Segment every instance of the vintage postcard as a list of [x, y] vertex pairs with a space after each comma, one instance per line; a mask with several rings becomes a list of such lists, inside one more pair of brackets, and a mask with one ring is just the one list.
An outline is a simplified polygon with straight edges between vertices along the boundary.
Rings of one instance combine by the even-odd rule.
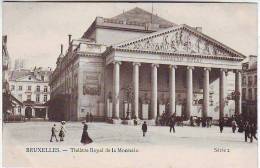
[[138, 2], [134, 3], [124, 2], [75, 2], [69, 1], [57, 2], [23, 2], [2, 2], [2, 87], [2, 143], [3, 167], [46, 168], [192, 168], [257, 168], [257, 141], [257, 36], [257, 3], [210, 3]]

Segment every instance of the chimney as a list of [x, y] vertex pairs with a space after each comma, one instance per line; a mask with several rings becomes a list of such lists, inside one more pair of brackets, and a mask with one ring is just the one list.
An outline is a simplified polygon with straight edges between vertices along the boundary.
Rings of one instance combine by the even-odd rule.
[[63, 54], [63, 44], [61, 44], [61, 54]]
[[67, 35], [69, 36], [69, 46], [71, 42], [71, 40], [72, 35], [71, 34]]

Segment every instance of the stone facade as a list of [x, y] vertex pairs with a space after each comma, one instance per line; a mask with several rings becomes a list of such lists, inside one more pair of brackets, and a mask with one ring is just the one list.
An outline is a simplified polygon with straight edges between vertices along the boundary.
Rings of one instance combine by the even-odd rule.
[[10, 90], [13, 96], [21, 102], [24, 104], [22, 106], [18, 106], [13, 109], [13, 113], [16, 115], [21, 115], [26, 117], [24, 118], [39, 118], [48, 119], [48, 109], [47, 102], [50, 98], [50, 89], [48, 84], [49, 80], [49, 76], [52, 72], [48, 69], [49, 70], [44, 70], [40, 68], [35, 68], [32, 70], [28, 70], [10, 71], [9, 76], [9, 82]]
[[[90, 113], [97, 118], [118, 120], [123, 119], [137, 118], [153, 121], [164, 112], [168, 112], [179, 116], [184, 115], [187, 119], [191, 116], [219, 118], [225, 116], [229, 117], [235, 113], [241, 113], [241, 100], [237, 100], [236, 106], [231, 110], [227, 96], [230, 94], [230, 89], [226, 86], [229, 74], [236, 76], [235, 84], [233, 90], [240, 92], [241, 88], [239, 84], [241, 77], [241, 61], [246, 57], [241, 54], [219, 42], [211, 38], [194, 28], [186, 25], [178, 25], [174, 24], [165, 26], [159, 23], [165, 23], [157, 20], [157, 23], [142, 23], [130, 22], [128, 17], [121, 21], [114, 18], [108, 19], [98, 17], [84, 34], [81, 39], [70, 42], [70, 46], [67, 53], [58, 58], [57, 65], [50, 82], [53, 99], [57, 94], [66, 95], [64, 90], [75, 90], [67, 96], [78, 95], [68, 104], [75, 106], [74, 110], [70, 110], [64, 114], [73, 113], [73, 117], [67, 117], [68, 120], [83, 120], [88, 113]], [[75, 85], [65, 85], [68, 81], [70, 69], [75, 69], [74, 79]], [[137, 12], [131, 10], [130, 14], [126, 12], [126, 16], [131, 16], [136, 13], [140, 14], [140, 9], [132, 9]], [[69, 71], [67, 75], [63, 74]]]
[[250, 55], [248, 61], [245, 63], [243, 63], [242, 83], [242, 91], [243, 111], [244, 115], [251, 116], [254, 118], [257, 118], [257, 56]]

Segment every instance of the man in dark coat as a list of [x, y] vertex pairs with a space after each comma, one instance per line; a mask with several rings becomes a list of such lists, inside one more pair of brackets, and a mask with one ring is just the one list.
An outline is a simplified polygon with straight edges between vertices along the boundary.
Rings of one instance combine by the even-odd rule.
[[251, 126], [251, 130], [250, 134], [251, 134], [250, 138], [250, 142], [253, 142], [253, 138], [255, 138], [256, 141], [257, 139], [256, 135], [257, 127], [255, 123], [252, 123]]
[[247, 138], [250, 138], [249, 134], [250, 136], [250, 125], [248, 121], [246, 121], [244, 126], [245, 138], [245, 142], [247, 142]]
[[170, 133], [171, 131], [172, 129], [174, 134], [175, 132], [175, 119], [172, 115], [170, 123]]
[[222, 118], [219, 120], [219, 126], [221, 134], [223, 131], [224, 126], [224, 122]]
[[145, 121], [142, 125], [143, 137], [144, 137], [147, 131], [147, 125]]
[[58, 142], [57, 135], [56, 137], [56, 132], [58, 132], [56, 129], [56, 124], [54, 124], [51, 130], [51, 137], [50, 142], [53, 142], [52, 139], [54, 136], [56, 140], [56, 142]]

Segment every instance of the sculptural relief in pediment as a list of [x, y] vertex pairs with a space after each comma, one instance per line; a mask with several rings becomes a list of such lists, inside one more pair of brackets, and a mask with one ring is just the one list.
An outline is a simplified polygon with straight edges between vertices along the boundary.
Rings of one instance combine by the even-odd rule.
[[214, 45], [214, 44], [199, 37], [190, 32], [180, 29], [182, 30], [177, 30], [169, 33], [160, 35], [155, 37], [145, 38], [144, 39], [127, 45], [122, 45], [118, 47], [123, 48], [139, 50], [157, 51], [166, 52], [170, 52], [194, 54], [213, 55], [231, 55], [222, 49]]

